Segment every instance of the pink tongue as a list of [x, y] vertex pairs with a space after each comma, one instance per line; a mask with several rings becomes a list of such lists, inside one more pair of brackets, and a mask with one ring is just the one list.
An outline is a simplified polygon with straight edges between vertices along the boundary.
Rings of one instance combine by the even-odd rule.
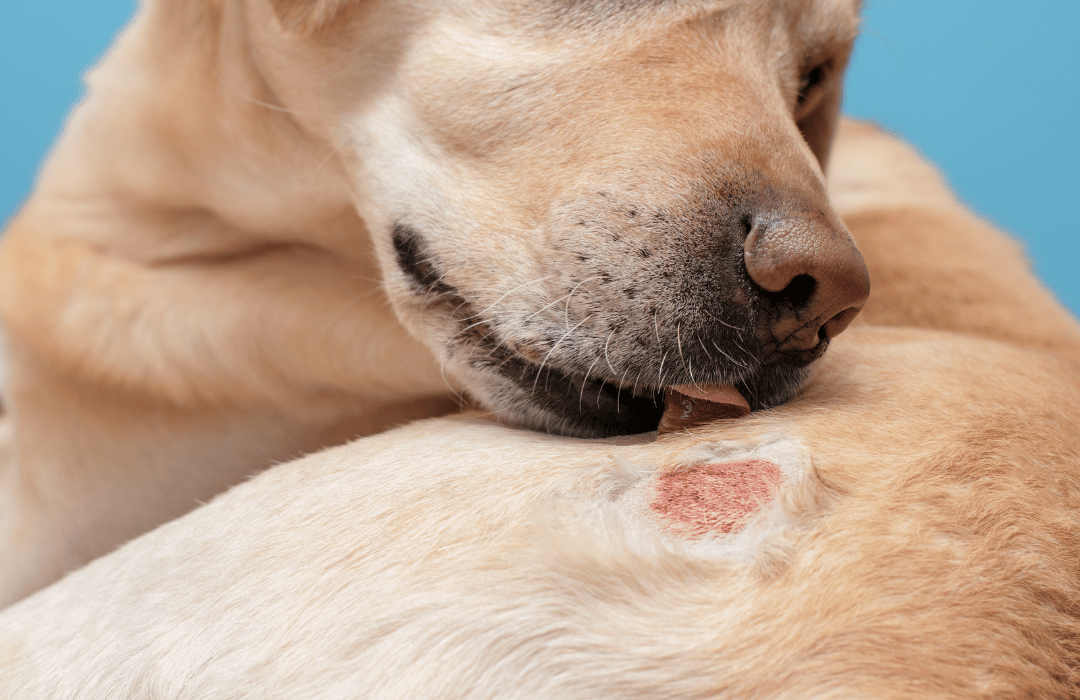
[[669, 388], [689, 397], [715, 403], [725, 404], [745, 409], [745, 413], [749, 413], [751, 409], [747, 401], [735, 387], [728, 385], [676, 385]]
[[658, 430], [660, 434], [682, 430], [716, 420], [738, 418], [749, 414], [751, 410], [747, 400], [731, 385], [678, 385], [665, 389], [665, 409]]

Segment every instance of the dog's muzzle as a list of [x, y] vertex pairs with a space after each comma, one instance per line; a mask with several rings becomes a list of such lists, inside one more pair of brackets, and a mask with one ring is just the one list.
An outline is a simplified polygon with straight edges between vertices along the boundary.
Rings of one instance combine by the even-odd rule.
[[467, 293], [451, 284], [419, 232], [402, 224], [392, 234], [397, 264], [414, 290], [422, 313], [442, 315], [452, 330], [441, 346], [444, 362], [459, 369], [468, 392], [487, 408], [528, 427], [573, 436], [602, 437], [656, 430], [663, 414], [667, 389], [722, 385], [736, 389], [754, 411], [770, 408], [787, 400], [808, 380], [809, 367], [861, 309], [869, 294], [869, 278], [861, 256], [845, 230], [831, 226], [823, 214], [796, 217], [736, 210], [708, 227], [669, 220], [638, 232], [624, 227], [606, 248], [583, 235], [558, 241], [554, 248], [576, 264], [552, 266], [561, 276], [541, 299], [569, 298], [549, 320], [538, 314], [527, 333], [493, 313], [479, 319]]

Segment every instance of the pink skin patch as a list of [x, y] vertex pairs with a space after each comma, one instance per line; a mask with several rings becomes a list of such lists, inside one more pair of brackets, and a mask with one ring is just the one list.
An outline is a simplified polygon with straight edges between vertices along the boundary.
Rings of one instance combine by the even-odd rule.
[[658, 478], [650, 506], [652, 511], [671, 529], [684, 536], [695, 538], [712, 533], [726, 534], [739, 531], [750, 516], [771, 500], [777, 487], [783, 482], [783, 475], [777, 464], [761, 459], [748, 459], [739, 461], [701, 465], [667, 472]]

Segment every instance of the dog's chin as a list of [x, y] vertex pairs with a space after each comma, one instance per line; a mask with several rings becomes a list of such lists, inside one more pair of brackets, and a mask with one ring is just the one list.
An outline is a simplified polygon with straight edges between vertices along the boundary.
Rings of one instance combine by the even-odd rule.
[[[565, 436], [587, 438], [603, 438], [656, 431], [664, 411], [664, 387], [625, 383], [615, 379], [590, 377], [548, 365], [542, 368], [523, 356], [509, 351], [496, 362], [488, 363], [479, 374], [473, 372], [473, 392], [480, 401], [508, 422], [522, 427]], [[754, 411], [772, 408], [789, 400], [809, 380], [809, 361], [789, 360], [760, 366], [746, 378], [733, 382]], [[473, 370], [481, 368], [472, 362]]]

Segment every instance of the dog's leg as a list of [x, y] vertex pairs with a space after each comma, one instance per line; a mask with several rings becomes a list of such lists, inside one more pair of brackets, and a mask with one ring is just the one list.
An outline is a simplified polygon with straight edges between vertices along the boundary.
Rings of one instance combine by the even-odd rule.
[[[168, 265], [149, 268], [82, 247], [44, 241], [19, 223], [4, 241], [7, 264], [1, 277], [8, 286], [2, 306], [19, 305], [7, 316], [8, 376], [5, 399], [14, 434], [14, 458], [3, 463], [0, 522], [0, 604], [12, 602], [131, 537], [188, 510], [222, 490], [273, 463], [416, 418], [444, 413], [454, 407], [427, 355], [396, 326], [383, 298], [315, 255], [284, 250], [219, 265]], [[37, 285], [19, 285], [23, 274], [36, 276]]]
[[16, 460], [4, 465], [0, 531], [0, 603], [11, 602], [127, 539], [181, 513], [269, 464], [417, 418], [451, 411], [445, 385], [428, 354], [397, 325], [375, 283], [311, 250], [276, 249], [215, 263], [179, 261], [146, 265], [72, 242], [53, 241], [30, 219], [18, 221], [4, 241], [0, 278], [10, 356], [6, 399], [14, 429]]
[[0, 604], [12, 601], [141, 532], [177, 515], [271, 463], [406, 421], [450, 411], [449, 390], [429, 351], [404, 331], [387, 304], [364, 224], [357, 213], [337, 145], [319, 131], [310, 99], [292, 111], [280, 105], [253, 52], [245, 3], [147, 2], [90, 79], [89, 97], [74, 111], [30, 201], [0, 242], [0, 320], [12, 351], [9, 394], [15, 456], [0, 476]]
[[353, 413], [321, 411], [306, 417], [271, 408], [180, 407], [143, 394], [80, 379], [56, 368], [16, 341], [9, 341], [12, 378], [8, 393], [12, 410], [0, 427], [0, 606], [15, 601], [128, 539], [182, 514], [264, 467], [361, 435], [370, 434], [416, 417], [444, 413], [453, 406], [442, 397], [355, 402]]

